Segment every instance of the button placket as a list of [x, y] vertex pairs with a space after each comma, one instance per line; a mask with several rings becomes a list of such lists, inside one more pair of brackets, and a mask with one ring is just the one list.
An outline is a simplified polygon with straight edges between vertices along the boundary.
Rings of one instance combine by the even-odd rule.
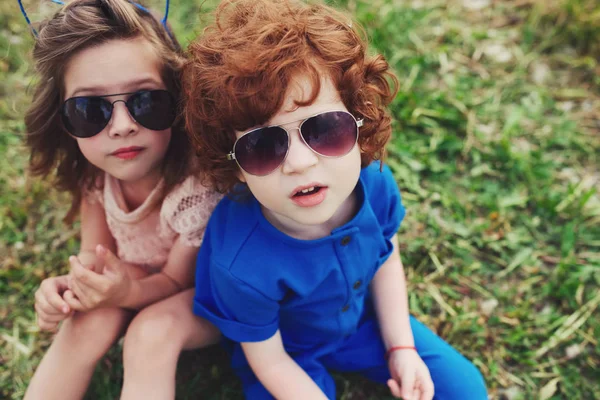
[[342, 265], [342, 270], [346, 280], [347, 294], [346, 303], [339, 309], [340, 319], [343, 329], [349, 329], [354, 319], [353, 311], [354, 303], [359, 295], [352, 289], [357, 280], [362, 275], [356, 271], [355, 247], [354, 236], [355, 231], [353, 230], [337, 236], [337, 251], [339, 259]]

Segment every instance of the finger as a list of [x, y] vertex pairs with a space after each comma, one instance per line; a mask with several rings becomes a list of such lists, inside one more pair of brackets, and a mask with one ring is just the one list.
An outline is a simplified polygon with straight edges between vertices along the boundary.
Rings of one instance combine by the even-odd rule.
[[402, 395], [402, 398], [406, 400], [413, 399], [413, 394], [415, 383], [415, 377], [414, 370], [408, 369], [405, 373], [400, 376], [400, 383]]
[[420, 398], [420, 400], [429, 400], [433, 399], [434, 393], [434, 385], [429, 373], [428, 373], [425, 379], [421, 379], [421, 390], [422, 394]]
[[50, 322], [41, 318], [38, 315], [37, 321], [38, 327], [42, 330], [48, 331], [52, 331], [55, 330], [58, 325], [58, 322]]
[[111, 251], [103, 246], [99, 244], [96, 247], [96, 251], [97, 257], [104, 261], [104, 267], [107, 269], [116, 273], [122, 273], [124, 268], [121, 268], [121, 260]]
[[397, 382], [393, 379], [389, 379], [387, 382], [387, 384], [389, 388], [392, 395], [396, 398], [401, 398], [401, 391], [400, 387]]
[[83, 285], [74, 279], [72, 287], [72, 290], [74, 297], [77, 301], [72, 301], [68, 304], [75, 310], [80, 311], [88, 311], [96, 308], [99, 302], [98, 299], [102, 297], [97, 292], [94, 288], [87, 287]]
[[[80, 304], [82, 304], [85, 308], [88, 304], [88, 293], [93, 290], [86, 287], [83, 287], [81, 283], [74, 279], [72, 282], [70, 291], [74, 294], [73, 298], [76, 298]], [[74, 302], [70, 301], [67, 303], [72, 307], [76, 305]], [[67, 301], [67, 299], [64, 300]]]
[[422, 393], [420, 389], [416, 387], [414, 388], [413, 389], [413, 395], [412, 399], [421, 400], [421, 395]]
[[50, 304], [47, 299], [42, 289], [36, 291], [35, 296], [35, 304], [36, 312], [49, 315], [54, 314], [59, 314], [61, 313], [60, 309], [57, 309]]
[[[44, 293], [45, 294], [44, 298], [52, 309], [67, 315], [70, 311], [68, 304], [62, 298], [58, 291], [51, 291], [49, 290]], [[59, 289], [58, 285], [56, 288]]]
[[75, 281], [79, 284], [96, 290], [101, 291], [105, 290], [107, 283], [107, 278], [97, 273], [91, 271], [83, 266], [76, 256], [69, 257], [69, 261], [71, 264], [72, 279], [71, 284]]
[[72, 310], [81, 311], [87, 311], [87, 308], [81, 303], [79, 299], [76, 298], [74, 292], [70, 290], [68, 290], [63, 294], [65, 302], [67, 302]]
[[59, 312], [60, 313], [48, 313], [41, 309], [37, 303], [34, 307], [38, 318], [48, 322], [59, 322], [64, 319], [67, 315], [64, 314]]

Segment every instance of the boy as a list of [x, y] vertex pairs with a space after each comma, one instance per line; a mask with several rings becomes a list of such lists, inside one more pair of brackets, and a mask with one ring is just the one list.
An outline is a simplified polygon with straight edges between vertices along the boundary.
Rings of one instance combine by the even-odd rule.
[[395, 398], [432, 399], [435, 390], [438, 399], [487, 399], [484, 381], [475, 367], [454, 349], [409, 315], [404, 274], [395, 235], [405, 214], [398, 189], [389, 169], [375, 160], [382, 159], [392, 130], [386, 108], [395, 94], [396, 81], [382, 56], [366, 57], [366, 47], [347, 17], [329, 7], [293, 1], [246, 1], [224, 2], [217, 10], [217, 22], [190, 46], [190, 59], [184, 73], [187, 124], [200, 155], [200, 166], [214, 187], [238, 197], [249, 194], [245, 200], [226, 198], [218, 205], [208, 225], [204, 241], [198, 257], [194, 311], [218, 326], [231, 346], [233, 366], [242, 379], [247, 399], [334, 399], [335, 385], [327, 369], [358, 372], [379, 382], [386, 382]]

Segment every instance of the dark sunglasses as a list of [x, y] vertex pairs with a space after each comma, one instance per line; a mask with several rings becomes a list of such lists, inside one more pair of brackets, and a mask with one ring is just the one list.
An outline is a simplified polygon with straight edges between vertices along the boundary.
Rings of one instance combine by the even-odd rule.
[[[171, 127], [176, 117], [175, 102], [172, 95], [167, 90], [150, 90], [106, 95], [102, 96], [84, 96], [68, 98], [62, 105], [61, 114], [63, 125], [70, 134], [79, 138], [89, 138], [101, 132], [108, 124], [112, 116], [114, 104], [118, 102], [124, 102], [131, 117], [142, 126], [151, 130], [159, 131]], [[126, 100], [118, 100], [111, 102], [105, 98], [123, 95], [132, 95]]]
[[[281, 126], [269, 126], [255, 129], [247, 132], [237, 139], [232, 150], [227, 156], [227, 160], [235, 160], [242, 169], [249, 174], [259, 176], [268, 175], [278, 168], [284, 161], [289, 151], [290, 139], [289, 132]], [[332, 111], [320, 113], [302, 120], [298, 128], [301, 137], [305, 144], [316, 154], [326, 157], [340, 157], [349, 153], [358, 140], [358, 130], [363, 124], [363, 120], [356, 120], [353, 115], [345, 111]], [[285, 124], [295, 123], [300, 121], [293, 121]]]

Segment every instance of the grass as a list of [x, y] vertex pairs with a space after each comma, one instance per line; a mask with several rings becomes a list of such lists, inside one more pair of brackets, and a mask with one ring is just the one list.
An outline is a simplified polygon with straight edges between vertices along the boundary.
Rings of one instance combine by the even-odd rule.
[[[385, 54], [401, 80], [401, 89], [391, 109], [397, 121], [388, 159], [399, 183], [409, 213], [400, 232], [402, 253], [408, 273], [411, 311], [477, 364], [486, 379], [492, 399], [600, 399], [600, 321], [598, 317], [600, 273], [600, 70], [598, 44], [600, 40], [600, 7], [595, 0], [482, 0], [440, 1], [346, 0], [337, 3], [349, 9], [366, 27], [374, 50]], [[36, 330], [32, 295], [42, 279], [65, 270], [67, 256], [78, 250], [77, 228], [63, 225], [66, 197], [52, 191], [52, 184], [31, 179], [26, 174], [27, 156], [21, 143], [24, 111], [28, 103], [31, 72], [29, 57], [32, 40], [14, 2], [0, 2], [0, 364], [0, 398], [21, 399], [29, 379], [52, 337]], [[240, 399], [240, 388], [218, 348], [183, 354], [178, 375], [178, 398]], [[99, 365], [89, 392], [89, 399], [110, 399], [118, 396], [121, 376], [120, 349], [117, 345]], [[199, 6], [189, 0], [174, 4], [170, 18], [184, 45], [198, 33]], [[352, 375], [335, 375], [341, 400], [386, 398], [386, 390]]]

